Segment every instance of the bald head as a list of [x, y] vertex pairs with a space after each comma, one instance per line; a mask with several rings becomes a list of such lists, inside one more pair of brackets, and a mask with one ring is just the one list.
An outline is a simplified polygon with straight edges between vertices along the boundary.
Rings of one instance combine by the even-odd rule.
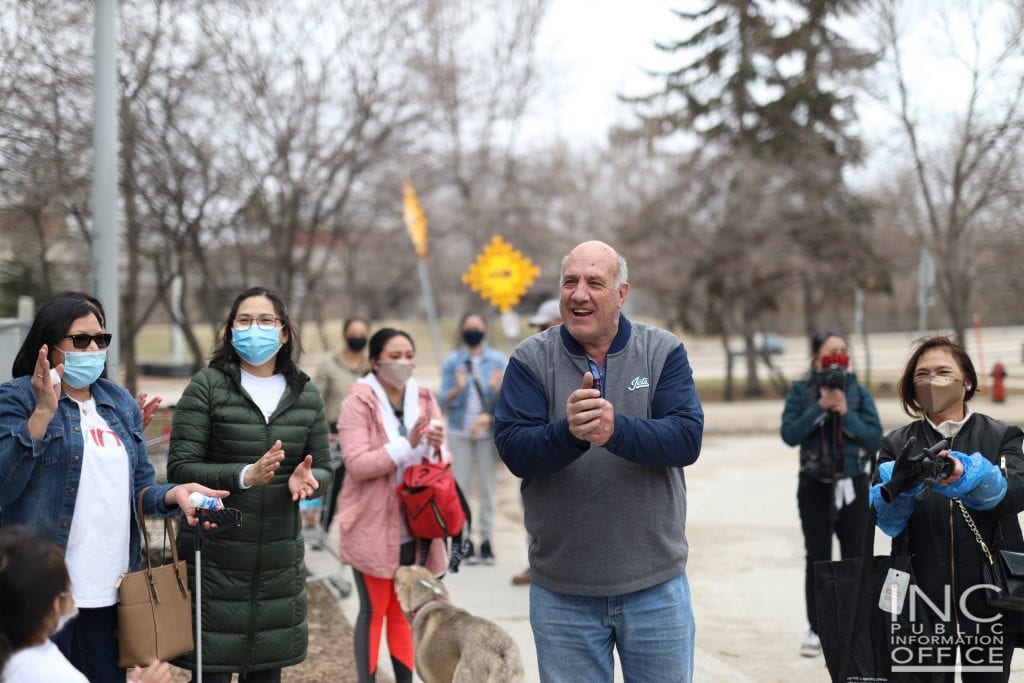
[[571, 258], [578, 257], [584, 259], [594, 266], [605, 265], [612, 262], [615, 267], [614, 281], [616, 290], [628, 281], [628, 267], [625, 259], [606, 243], [598, 240], [591, 240], [579, 244], [575, 247], [562, 259], [560, 271], [560, 280], [564, 280], [566, 264]]
[[626, 280], [627, 273], [625, 260], [605, 242], [589, 241], [578, 245], [562, 260], [560, 308], [563, 323], [568, 331], [595, 361], [602, 361], [618, 329], [619, 314], [628, 294], [629, 286]]

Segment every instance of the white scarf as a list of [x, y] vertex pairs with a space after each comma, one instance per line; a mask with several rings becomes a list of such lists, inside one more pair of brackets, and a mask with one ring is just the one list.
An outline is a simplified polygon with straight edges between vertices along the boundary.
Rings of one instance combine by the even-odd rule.
[[[383, 425], [389, 443], [404, 441], [407, 449], [411, 445], [407, 438], [399, 433], [399, 422], [385, 391], [375, 374], [371, 372], [357, 381], [370, 386], [377, 398], [380, 405]], [[420, 416], [419, 397], [419, 386], [411, 377], [405, 384], [402, 411], [403, 415], [402, 422], [408, 434]], [[410, 462], [417, 462], [430, 455], [429, 444], [426, 438], [421, 438], [418, 445], [410, 451], [413, 457], [402, 464], [396, 463], [396, 483], [401, 483], [406, 466]], [[449, 461], [451, 456], [442, 444], [442, 460]]]
[[[357, 380], [371, 387], [379, 402], [383, 419], [383, 426], [390, 442], [404, 437], [399, 432], [399, 421], [385, 390], [375, 374], [372, 372]], [[405, 383], [402, 410], [403, 415], [402, 421], [407, 433], [411, 431], [413, 426], [419, 418], [419, 406], [418, 401], [419, 387], [414, 379], [410, 378]]]

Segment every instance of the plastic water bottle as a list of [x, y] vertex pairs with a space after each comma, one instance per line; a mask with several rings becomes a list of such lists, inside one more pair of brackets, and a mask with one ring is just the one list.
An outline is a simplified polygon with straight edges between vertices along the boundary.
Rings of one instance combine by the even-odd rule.
[[315, 528], [319, 522], [322, 502], [320, 498], [307, 498], [299, 501], [299, 506], [304, 528], [311, 529]]
[[219, 510], [224, 508], [223, 502], [219, 498], [206, 496], [198, 492], [192, 492], [188, 498], [189, 505], [198, 509]]
[[[435, 430], [443, 428], [443, 424], [441, 420], [435, 419], [431, 419], [429, 422], [429, 427], [431, 430]], [[443, 460], [443, 456], [440, 444], [434, 448], [434, 455], [438, 461]]]

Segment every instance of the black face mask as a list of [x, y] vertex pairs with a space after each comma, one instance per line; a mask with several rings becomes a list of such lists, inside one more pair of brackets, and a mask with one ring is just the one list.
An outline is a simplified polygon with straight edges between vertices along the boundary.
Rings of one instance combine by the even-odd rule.
[[354, 352], [360, 352], [366, 347], [367, 341], [367, 337], [346, 337], [345, 341], [348, 348], [349, 349]]
[[467, 330], [462, 333], [462, 338], [466, 345], [470, 347], [478, 346], [483, 340], [485, 336], [485, 332], [478, 330]]

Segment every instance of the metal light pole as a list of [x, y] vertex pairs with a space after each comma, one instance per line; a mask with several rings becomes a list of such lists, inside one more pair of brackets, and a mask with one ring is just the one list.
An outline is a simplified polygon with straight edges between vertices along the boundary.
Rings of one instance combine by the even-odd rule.
[[92, 193], [94, 242], [91, 256], [95, 294], [103, 303], [106, 314], [106, 330], [113, 334], [107, 357], [107, 371], [111, 379], [118, 380], [120, 315], [119, 310], [119, 243], [118, 140], [116, 63], [117, 43], [116, 0], [94, 0], [94, 119], [93, 142], [94, 163]]

